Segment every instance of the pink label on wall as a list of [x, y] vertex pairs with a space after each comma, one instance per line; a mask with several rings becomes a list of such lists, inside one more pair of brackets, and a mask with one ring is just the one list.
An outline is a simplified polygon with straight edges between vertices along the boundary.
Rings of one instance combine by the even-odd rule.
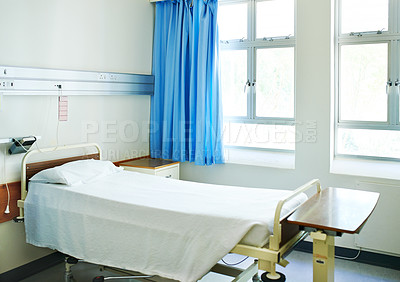
[[58, 103], [58, 117], [59, 121], [67, 121], [68, 119], [68, 97], [66, 96], [59, 96]]

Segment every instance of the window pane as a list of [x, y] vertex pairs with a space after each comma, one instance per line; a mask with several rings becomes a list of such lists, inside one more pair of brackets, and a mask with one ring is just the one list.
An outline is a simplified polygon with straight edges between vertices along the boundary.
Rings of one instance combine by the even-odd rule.
[[257, 38], [272, 37], [286, 36], [290, 35], [294, 35], [294, 0], [269, 0], [267, 1], [257, 1], [256, 16], [257, 17], [256, 30]]
[[389, 0], [341, 0], [341, 33], [360, 32], [365, 31], [369, 31], [388, 30], [388, 18]]
[[230, 122], [225, 122], [223, 135], [224, 145], [260, 148], [295, 150], [295, 126], [275, 125], [257, 124], [253, 124]]
[[340, 77], [339, 84], [340, 94], [339, 98], [340, 114], [341, 120], [376, 121], [387, 121], [387, 105], [388, 97], [386, 93], [386, 85], [388, 74], [388, 46], [385, 42], [378, 44], [346, 45], [341, 47], [340, 60]]
[[400, 158], [400, 131], [391, 130], [376, 130], [354, 129], [338, 129], [338, 135], [337, 152], [341, 154], [368, 156], [396, 158]]
[[244, 92], [245, 85], [247, 80], [247, 50], [226, 50], [221, 52], [221, 87], [224, 116], [247, 116], [247, 93]]
[[221, 40], [240, 39], [247, 39], [247, 3], [240, 3], [238, 4], [225, 4], [219, 6], [218, 16], [219, 34]]
[[256, 95], [256, 115], [259, 117], [283, 117], [290, 118], [294, 117], [294, 48], [270, 48], [266, 49], [257, 49], [257, 72]]

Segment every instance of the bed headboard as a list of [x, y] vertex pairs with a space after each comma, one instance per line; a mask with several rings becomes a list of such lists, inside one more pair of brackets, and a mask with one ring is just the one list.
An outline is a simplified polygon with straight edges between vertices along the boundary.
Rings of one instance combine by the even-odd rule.
[[52, 160], [33, 163], [27, 163], [25, 167], [26, 169], [25, 181], [28, 183], [28, 181], [32, 176], [41, 171], [50, 168], [56, 167], [72, 161], [90, 159], [95, 159], [100, 160], [100, 155], [99, 153], [96, 153], [92, 154], [84, 155], [73, 157], [65, 158]]
[[[28, 179], [40, 171], [46, 169], [61, 165], [71, 161], [89, 159], [101, 159], [101, 148], [95, 143], [82, 143], [84, 144], [67, 145], [37, 150], [28, 151], [24, 156], [22, 160], [21, 167], [21, 200], [19, 200], [17, 204], [20, 209], [20, 216], [17, 218], [23, 218], [24, 214], [23, 211], [24, 203], [27, 193], [27, 187]], [[84, 154], [72, 157], [55, 159], [52, 160], [33, 163], [28, 163], [29, 158], [34, 154], [41, 153], [49, 153], [64, 150], [69, 150], [78, 149], [81, 148], [95, 148], [97, 152], [96, 153]]]

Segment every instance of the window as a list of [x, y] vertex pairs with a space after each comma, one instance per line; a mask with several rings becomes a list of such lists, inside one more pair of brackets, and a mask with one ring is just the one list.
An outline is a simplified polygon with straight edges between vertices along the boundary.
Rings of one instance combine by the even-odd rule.
[[338, 20], [336, 42], [336, 87], [335, 136], [335, 155], [377, 159], [389, 159], [400, 160], [399, 86], [400, 82], [400, 20], [400, 1], [396, 0], [337, 0]]
[[224, 143], [226, 147], [245, 148], [253, 148], [277, 151], [294, 151], [295, 145], [295, 109], [294, 105], [295, 91], [295, 0], [252, 0], [226, 1], [220, 0], [218, 21], [220, 33], [221, 47], [221, 85], [224, 116]]

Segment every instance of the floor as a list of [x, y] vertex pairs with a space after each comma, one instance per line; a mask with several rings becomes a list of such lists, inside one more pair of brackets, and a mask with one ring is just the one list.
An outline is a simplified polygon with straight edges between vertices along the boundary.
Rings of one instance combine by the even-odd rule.
[[[389, 281], [400, 281], [400, 271], [369, 265], [341, 259], [335, 259], [335, 282], [366, 282]], [[294, 251], [286, 258], [291, 263], [285, 268], [278, 266], [277, 271], [284, 273], [288, 282], [303, 282], [312, 281], [312, 254], [298, 251]], [[79, 263], [72, 268], [74, 277], [77, 282], [81, 282], [92, 281], [93, 278], [99, 275], [108, 276], [115, 276], [116, 274], [106, 271], [100, 271], [98, 266], [85, 263]], [[22, 282], [64, 282], [64, 265], [60, 264], [42, 272], [21, 281]], [[223, 282], [231, 281], [232, 278], [214, 273], [209, 273], [201, 279], [201, 282]], [[244, 257], [234, 254], [230, 254], [223, 259], [227, 263], [233, 263], [240, 262]], [[244, 268], [252, 263], [252, 259], [249, 258], [237, 266]], [[139, 280], [107, 280], [110, 281], [137, 281]]]

